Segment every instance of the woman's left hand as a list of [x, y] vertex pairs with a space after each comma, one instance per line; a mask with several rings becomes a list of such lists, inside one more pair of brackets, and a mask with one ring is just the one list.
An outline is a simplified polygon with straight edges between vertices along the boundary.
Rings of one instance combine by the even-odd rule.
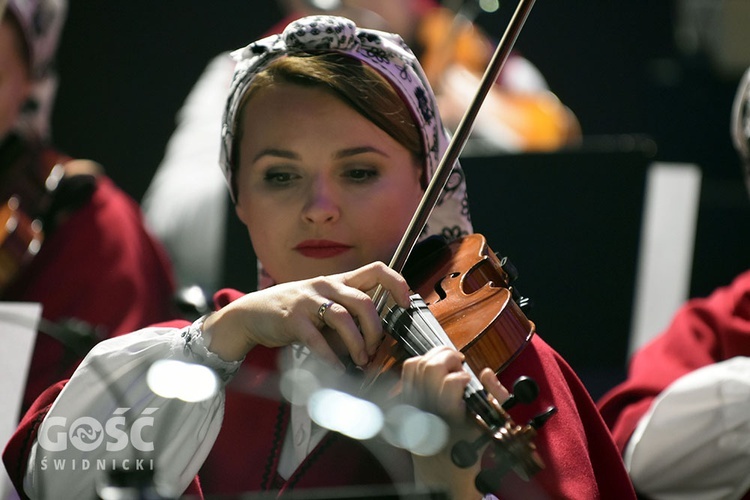
[[[473, 424], [467, 416], [464, 398], [464, 391], [471, 377], [463, 368], [464, 355], [450, 347], [438, 347], [421, 356], [410, 358], [404, 362], [402, 373], [402, 393], [405, 400], [427, 411], [437, 414], [445, 419], [451, 430], [451, 437], [445, 448], [438, 454], [430, 457], [414, 456], [415, 475], [419, 482], [428, 486], [448, 489], [452, 498], [470, 499], [483, 497], [473, 483], [480, 470], [479, 460], [474, 466], [463, 469], [453, 464], [450, 454], [453, 444], [460, 440], [475, 440], [479, 435], [479, 428]], [[504, 401], [509, 397], [509, 393], [499, 381], [491, 369], [487, 368], [481, 372], [479, 378], [490, 396], [500, 401]]]

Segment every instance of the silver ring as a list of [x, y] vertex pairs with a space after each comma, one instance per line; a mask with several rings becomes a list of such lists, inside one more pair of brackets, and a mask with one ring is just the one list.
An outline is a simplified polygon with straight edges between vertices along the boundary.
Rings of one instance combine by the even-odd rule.
[[334, 304], [334, 302], [330, 300], [328, 300], [320, 306], [317, 312], [317, 314], [320, 319], [324, 324], [325, 322], [324, 316], [329, 307]]

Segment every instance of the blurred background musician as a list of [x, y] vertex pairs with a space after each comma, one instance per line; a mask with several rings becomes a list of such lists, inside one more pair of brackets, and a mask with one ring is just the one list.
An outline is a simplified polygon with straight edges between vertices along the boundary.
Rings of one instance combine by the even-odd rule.
[[[359, 19], [377, 29], [398, 32], [415, 50], [436, 93], [444, 122], [450, 130], [455, 130], [469, 105], [495, 49], [495, 41], [474, 22], [482, 11], [477, 1], [395, 0], [341, 0], [331, 1], [309, 0], [281, 0], [287, 12], [308, 15], [323, 12], [329, 12]], [[473, 135], [465, 150], [466, 154], [533, 151], [551, 151], [579, 141], [581, 132], [576, 117], [553, 93], [539, 70], [518, 52], [512, 52], [499, 77], [496, 85], [485, 100], [473, 129]]]
[[[598, 405], [622, 452], [637, 491], [646, 498], [659, 499], [731, 499], [750, 498], [750, 477], [747, 472], [750, 465], [750, 401], [750, 271], [746, 270], [708, 296], [690, 299], [676, 314], [666, 329], [631, 357], [627, 379], [604, 395]], [[750, 190], [750, 68], [741, 80], [733, 105], [731, 127], [733, 143], [740, 157], [745, 179]]]
[[172, 316], [173, 283], [170, 265], [164, 250], [145, 228], [139, 206], [106, 176], [101, 166], [92, 161], [72, 158], [54, 147], [49, 126], [57, 83], [54, 61], [67, 10], [66, 0], [9, 0], [0, 23], [0, 228], [0, 300], [7, 302], [33, 302], [43, 304], [42, 316], [22, 406], [24, 411], [35, 397], [50, 385], [71, 374], [82, 354], [98, 341]]

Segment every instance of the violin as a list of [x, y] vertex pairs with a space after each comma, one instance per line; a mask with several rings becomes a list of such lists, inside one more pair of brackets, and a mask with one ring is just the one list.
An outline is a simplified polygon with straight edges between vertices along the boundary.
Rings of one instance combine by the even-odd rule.
[[65, 215], [89, 199], [94, 190], [94, 180], [101, 170], [100, 165], [88, 160], [74, 160], [60, 155], [52, 149], [43, 147], [41, 142], [22, 138], [19, 134], [11, 133], [0, 142], [0, 294], [6, 289], [39, 252], [45, 239], [63, 219]]
[[501, 404], [488, 397], [475, 374], [490, 366], [498, 375], [519, 355], [535, 333], [535, 326], [523, 312], [528, 303], [513, 284], [517, 276], [514, 268], [506, 258], [499, 258], [490, 248], [482, 234], [472, 234], [445, 244], [440, 240], [426, 250], [420, 244], [420, 257], [402, 272], [415, 294], [411, 298], [412, 304], [408, 310], [390, 305], [382, 316], [386, 331], [390, 334], [379, 348], [370, 363], [363, 388], [367, 390], [383, 375], [398, 367], [407, 357], [421, 355], [438, 346], [453, 346], [465, 355], [464, 369], [472, 376], [464, 395], [468, 410], [483, 433], [473, 442], [458, 442], [450, 452], [454, 464], [463, 468], [470, 467], [479, 459], [478, 450], [490, 441], [495, 443], [495, 466], [481, 472], [476, 479], [477, 489], [485, 494], [493, 492], [504, 475], [512, 470], [525, 481], [545, 467], [533, 443], [537, 431], [557, 410], [551, 406], [524, 426], [515, 424], [507, 411], [519, 403], [531, 403], [540, 391], [534, 380], [524, 377], [516, 381], [510, 398]]
[[[529, 302], [520, 295], [512, 284], [515, 272], [507, 259], [501, 259], [494, 254], [481, 234], [472, 234], [445, 244], [440, 240], [420, 251], [422, 255], [402, 272], [415, 295], [416, 308], [423, 311], [426, 306], [448, 336], [452, 345], [465, 354], [467, 365], [478, 374], [484, 367], [494, 367], [494, 372], [499, 373], [512, 362], [535, 333], [535, 327], [522, 310]], [[402, 343], [410, 344], [410, 335], [403, 332], [411, 326], [403, 323], [408, 319], [396, 317], [403, 312], [392, 308], [386, 315], [386, 321]], [[391, 348], [381, 349], [373, 360], [375, 365], [388, 369], [397, 361], [399, 343], [392, 338]], [[414, 354], [422, 348], [410, 348], [407, 344], [407, 350]]]
[[36, 148], [28, 148], [26, 143], [17, 134], [10, 134], [0, 144], [0, 170], [2, 181], [0, 191], [0, 252], [0, 291], [16, 277], [21, 268], [31, 261], [40, 250], [44, 237], [42, 225], [42, 216], [48, 209], [51, 203], [53, 193], [63, 173], [62, 167], [55, 162], [38, 161], [42, 151]]
[[452, 345], [465, 354], [464, 370], [472, 376], [464, 395], [468, 411], [483, 432], [477, 441], [456, 443], [451, 454], [453, 462], [460, 467], [469, 467], [478, 460], [478, 451], [491, 440], [497, 461], [493, 469], [482, 471], [476, 479], [476, 486], [482, 493], [491, 493], [501, 477], [511, 469], [525, 480], [545, 467], [533, 443], [537, 431], [557, 410], [552, 406], [523, 426], [517, 425], [507, 412], [517, 403], [530, 402], [538, 394], [538, 386], [528, 378], [517, 381], [510, 399], [501, 404], [488, 396], [475, 373], [489, 366], [498, 374], [521, 352], [535, 333], [534, 325], [521, 310], [526, 301], [513, 286], [515, 272], [507, 260], [496, 257], [481, 234], [470, 235], [445, 245], [423, 251], [425, 255], [420, 259], [425, 265], [405, 271], [407, 261], [448, 179], [484, 98], [494, 82], [535, 0], [521, 0], [483, 78], [475, 98], [458, 127], [389, 265], [403, 274], [414, 291], [409, 310], [388, 303], [388, 292], [380, 286], [372, 297], [391, 338], [380, 346], [366, 374], [365, 388], [376, 380], [378, 375], [394, 368], [408, 356], [423, 355], [432, 348], [443, 345]]
[[18, 197], [14, 196], [7, 199], [0, 209], [0, 225], [3, 229], [0, 233], [0, 291], [14, 279], [21, 267], [31, 260], [38, 252], [44, 237], [40, 221], [29, 217], [26, 213], [20, 210], [20, 202]]

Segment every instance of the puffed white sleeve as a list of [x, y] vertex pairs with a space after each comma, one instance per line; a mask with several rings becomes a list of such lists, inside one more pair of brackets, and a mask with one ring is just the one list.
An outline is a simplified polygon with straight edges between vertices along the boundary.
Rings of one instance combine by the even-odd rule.
[[[101, 342], [88, 354], [52, 405], [43, 421], [32, 449], [24, 482], [24, 490], [30, 498], [96, 498], [96, 486], [115, 470], [126, 473], [154, 473], [156, 482], [179, 495], [189, 486], [213, 445], [222, 423], [225, 397], [223, 388], [237, 370], [241, 362], [226, 362], [207, 349], [208, 340], [201, 333], [202, 319], [185, 328], [148, 328]], [[207, 366], [216, 375], [217, 389], [206, 399], [196, 402], [157, 396], [148, 385], [149, 370], [158, 360], [175, 360], [189, 363], [188, 367]]]
[[625, 462], [637, 491], [654, 499], [740, 499], [750, 488], [750, 357], [736, 357], [694, 371], [677, 380], [656, 399], [648, 413], [644, 415], [629, 442], [624, 455]]

